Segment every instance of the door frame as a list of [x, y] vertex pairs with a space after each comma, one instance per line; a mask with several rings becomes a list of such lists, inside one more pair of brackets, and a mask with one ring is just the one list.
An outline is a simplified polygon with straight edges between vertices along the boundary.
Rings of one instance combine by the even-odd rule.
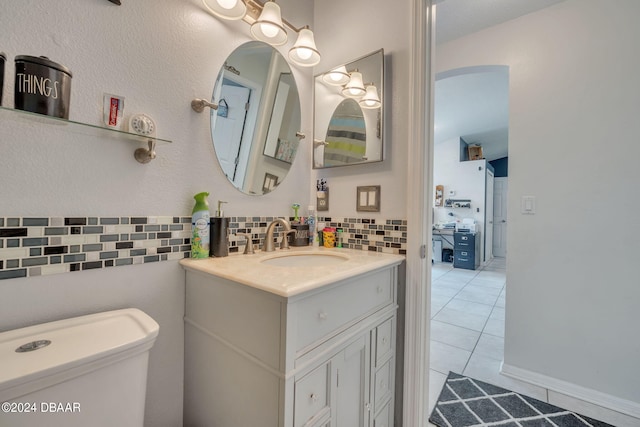
[[[227, 70], [223, 70], [220, 74], [219, 79], [215, 86], [216, 90], [213, 95], [212, 100], [213, 103], [218, 103], [220, 97], [223, 80], [226, 79], [250, 90], [249, 101], [249, 108], [245, 117], [245, 124], [239, 150], [236, 172], [233, 184], [240, 188], [244, 188], [244, 184], [257, 121], [259, 106], [261, 102], [262, 92], [262, 85]], [[218, 111], [211, 109], [211, 126], [212, 136]]]
[[433, 195], [433, 99], [434, 76], [432, 64], [435, 51], [435, 9], [432, 5], [435, 0], [413, 0], [413, 16], [411, 37], [410, 68], [409, 133], [407, 167], [407, 219], [411, 229], [407, 241], [406, 268], [405, 329], [403, 404], [403, 426], [426, 426], [428, 417], [428, 397], [430, 305], [431, 259], [432, 218], [430, 214]]

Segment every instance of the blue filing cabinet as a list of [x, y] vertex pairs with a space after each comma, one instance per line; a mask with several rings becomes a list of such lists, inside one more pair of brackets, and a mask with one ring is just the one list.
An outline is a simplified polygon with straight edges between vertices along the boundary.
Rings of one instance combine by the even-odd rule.
[[480, 260], [480, 233], [454, 232], [454, 259], [453, 264], [454, 268], [460, 268], [474, 270], [479, 266]]

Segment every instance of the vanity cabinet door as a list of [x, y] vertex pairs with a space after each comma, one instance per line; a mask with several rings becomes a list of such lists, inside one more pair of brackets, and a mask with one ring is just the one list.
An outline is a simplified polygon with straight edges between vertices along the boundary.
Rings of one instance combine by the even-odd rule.
[[371, 406], [369, 401], [370, 393], [370, 333], [358, 338], [336, 357], [336, 404], [335, 411], [336, 427], [363, 427], [368, 426]]
[[342, 350], [316, 368], [296, 379], [295, 384], [294, 411], [294, 427], [309, 427], [324, 426], [330, 424], [337, 427], [365, 427], [369, 425], [370, 413], [371, 341], [371, 333], [367, 332], [353, 340]]

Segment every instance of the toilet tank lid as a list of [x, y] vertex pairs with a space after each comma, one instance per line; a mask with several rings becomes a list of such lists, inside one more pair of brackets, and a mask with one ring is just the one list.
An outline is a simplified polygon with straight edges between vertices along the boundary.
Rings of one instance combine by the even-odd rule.
[[[2, 391], [20, 384], [35, 381], [48, 376], [56, 376], [65, 371], [71, 372], [79, 366], [96, 368], [100, 367], [100, 361], [122, 360], [117, 356], [149, 350], [153, 344], [159, 332], [159, 326], [150, 316], [138, 309], [130, 308], [93, 314], [36, 325], [0, 333], [0, 396]], [[39, 341], [50, 341], [51, 343], [36, 350], [23, 352], [16, 351], [20, 346]]]

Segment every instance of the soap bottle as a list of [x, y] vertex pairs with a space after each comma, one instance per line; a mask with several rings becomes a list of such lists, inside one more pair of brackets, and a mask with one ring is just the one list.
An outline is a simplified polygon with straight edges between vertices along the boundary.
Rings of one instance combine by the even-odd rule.
[[209, 207], [207, 199], [209, 192], [201, 192], [194, 196], [196, 203], [192, 211], [192, 225], [191, 248], [191, 258], [196, 259], [208, 258], [210, 249], [210, 237], [209, 232], [210, 218]]
[[212, 245], [211, 256], [218, 257], [224, 257], [228, 256], [228, 243], [229, 221], [229, 217], [224, 217], [224, 213], [222, 209], [222, 204], [227, 203], [226, 201], [222, 201], [218, 200], [218, 207], [214, 217], [211, 218]]

